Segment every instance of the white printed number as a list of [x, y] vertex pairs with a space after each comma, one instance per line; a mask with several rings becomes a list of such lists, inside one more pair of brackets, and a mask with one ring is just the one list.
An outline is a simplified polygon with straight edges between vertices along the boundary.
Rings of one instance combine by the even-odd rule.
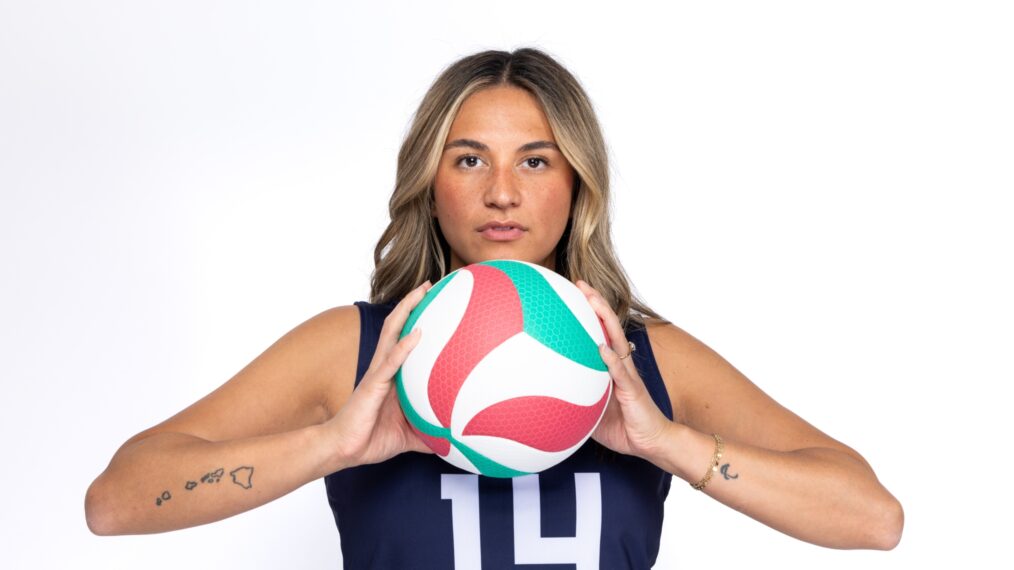
[[441, 499], [451, 500], [452, 512], [452, 526], [455, 569], [481, 568], [478, 479], [478, 475], [448, 474], [441, 474]]
[[[575, 473], [576, 505], [576, 535], [572, 537], [543, 537], [541, 533], [541, 514], [539, 480], [537, 474], [513, 478], [513, 521], [516, 564], [576, 564], [577, 570], [598, 570], [602, 515], [600, 478], [598, 473]], [[481, 568], [479, 521], [478, 475], [443, 474], [441, 478], [441, 498], [452, 502], [452, 528], [454, 548], [455, 568]]]

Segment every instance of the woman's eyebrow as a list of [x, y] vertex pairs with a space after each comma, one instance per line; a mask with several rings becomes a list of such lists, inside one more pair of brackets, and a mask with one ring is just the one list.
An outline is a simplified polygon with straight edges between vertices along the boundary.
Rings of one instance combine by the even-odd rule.
[[[444, 147], [444, 151], [455, 148], [469, 148], [480, 151], [490, 151], [489, 147], [481, 142], [471, 139], [458, 139], [448, 142]], [[552, 141], [541, 140], [527, 143], [518, 148], [517, 152], [522, 153], [540, 149], [551, 149], [559, 151], [559, 147]]]
[[552, 141], [542, 141], [538, 141], [527, 143], [518, 148], [517, 152], [522, 153], [540, 149], [552, 149], [558, 151], [561, 149]]
[[470, 139], [456, 139], [456, 140], [449, 142], [445, 145], [444, 150], [448, 150], [454, 148], [469, 148], [481, 151], [489, 151], [489, 147], [483, 143]]

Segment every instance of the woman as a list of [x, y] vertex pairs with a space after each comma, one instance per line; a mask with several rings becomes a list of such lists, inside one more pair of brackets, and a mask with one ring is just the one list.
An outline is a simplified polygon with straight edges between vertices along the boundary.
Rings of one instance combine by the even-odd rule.
[[[524, 49], [513, 52], [485, 52], [462, 59], [443, 72], [424, 98], [400, 152], [396, 187], [390, 203], [391, 222], [376, 247], [371, 302], [325, 311], [290, 332], [220, 388], [172, 418], [129, 439], [89, 489], [86, 502], [88, 525], [97, 534], [160, 532], [215, 521], [263, 504], [323, 476], [341, 536], [346, 567], [476, 567], [480, 565], [572, 563], [579, 568], [650, 567], [658, 553], [663, 505], [673, 474], [723, 503], [791, 536], [828, 547], [890, 549], [901, 539], [902, 509], [858, 453], [824, 434], [769, 398], [721, 357], [635, 299], [610, 243], [608, 219], [608, 172], [602, 136], [586, 95], [568, 71], [540, 51]], [[434, 456], [407, 425], [392, 388], [392, 376], [421, 337], [418, 331], [398, 341], [399, 330], [433, 281], [466, 264], [501, 257], [541, 264], [577, 282], [604, 323], [612, 344], [600, 349], [615, 384], [612, 399], [592, 439], [567, 461], [537, 476], [504, 481], [464, 474]]]

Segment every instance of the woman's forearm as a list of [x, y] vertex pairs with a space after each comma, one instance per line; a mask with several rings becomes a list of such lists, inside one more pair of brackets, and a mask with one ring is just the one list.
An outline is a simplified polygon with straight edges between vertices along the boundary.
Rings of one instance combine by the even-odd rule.
[[276, 499], [332, 471], [333, 453], [328, 453], [320, 425], [271, 435], [218, 442], [212, 442], [181, 433], [159, 433], [126, 445], [117, 452], [107, 469], [93, 482], [86, 495], [86, 517], [90, 530], [101, 535], [154, 533], [200, 525], [232, 516]]
[[[723, 454], [704, 492], [721, 502], [790, 536], [825, 547], [892, 549], [900, 539], [903, 523], [901, 504], [881, 485], [870, 468], [860, 459], [842, 451], [828, 448], [813, 448], [781, 452], [725, 441]], [[673, 423], [664, 438], [665, 442], [649, 461], [691, 483], [698, 483], [705, 475], [715, 452], [715, 438], [681, 424]]]

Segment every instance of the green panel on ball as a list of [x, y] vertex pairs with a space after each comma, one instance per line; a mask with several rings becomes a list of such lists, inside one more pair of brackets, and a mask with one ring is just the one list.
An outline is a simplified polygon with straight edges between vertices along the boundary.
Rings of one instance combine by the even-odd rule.
[[421, 432], [432, 437], [439, 437], [451, 440], [450, 429], [429, 422], [416, 412], [410, 401], [404, 388], [404, 383], [402, 377], [402, 371], [400, 367], [395, 376], [395, 381], [397, 393], [403, 412], [409, 422]]
[[450, 442], [485, 476], [500, 478], [509, 478], [531, 474], [529, 473], [515, 470], [505, 466], [487, 457], [456, 440], [452, 438]]
[[552, 350], [565, 357], [597, 371], [604, 371], [608, 370], [600, 355], [598, 345], [572, 313], [570, 309], [546, 280], [537, 270], [521, 262], [502, 260], [495, 260], [481, 263], [495, 267], [508, 275], [514, 283], [521, 301], [525, 332]]

